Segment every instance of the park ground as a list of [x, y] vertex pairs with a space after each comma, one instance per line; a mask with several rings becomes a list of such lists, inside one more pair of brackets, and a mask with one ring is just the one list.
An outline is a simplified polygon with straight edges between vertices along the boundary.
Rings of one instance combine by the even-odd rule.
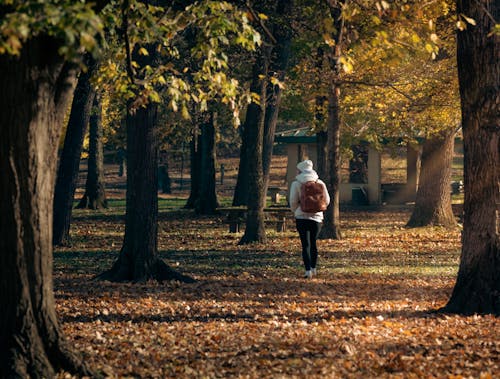
[[[124, 226], [124, 201], [119, 192], [111, 190], [110, 208], [102, 211], [74, 210], [71, 247], [55, 249], [54, 281], [57, 310], [63, 330], [72, 346], [81, 353], [89, 366], [109, 378], [488, 378], [498, 377], [500, 370], [500, 324], [498, 318], [486, 315], [460, 316], [435, 312], [446, 304], [454, 285], [460, 257], [460, 226], [454, 229], [430, 228], [406, 229], [405, 224], [411, 214], [411, 207], [405, 206], [374, 209], [344, 209], [341, 213], [342, 241], [324, 240], [319, 242], [320, 255], [317, 276], [307, 280], [302, 277], [300, 244], [290, 217], [287, 232], [279, 233], [269, 227], [267, 244], [237, 245], [242, 233], [229, 233], [223, 216], [195, 216], [192, 211], [182, 209], [186, 192], [160, 196], [159, 255], [172, 267], [196, 279], [194, 284], [168, 283], [121, 284], [92, 281], [93, 276], [109, 268], [116, 258], [122, 243]], [[60, 378], [71, 377], [66, 373], [60, 373]]]

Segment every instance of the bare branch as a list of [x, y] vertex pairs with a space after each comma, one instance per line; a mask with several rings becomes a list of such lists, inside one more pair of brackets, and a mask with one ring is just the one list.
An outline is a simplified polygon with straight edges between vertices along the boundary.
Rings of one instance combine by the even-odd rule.
[[277, 41], [271, 32], [266, 26], [262, 20], [259, 16], [251, 6], [249, 1], [246, 2], [246, 7], [252, 16], [257, 20], [258, 20], [259, 24], [264, 31], [264, 32], [269, 38], [273, 44], [277, 44]]

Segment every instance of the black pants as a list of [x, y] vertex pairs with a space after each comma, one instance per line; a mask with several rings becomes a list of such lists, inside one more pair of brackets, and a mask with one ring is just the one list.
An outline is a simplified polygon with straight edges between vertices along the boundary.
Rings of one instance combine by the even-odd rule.
[[321, 223], [312, 220], [302, 219], [296, 219], [296, 227], [300, 237], [302, 248], [302, 256], [304, 264], [306, 270], [310, 270], [312, 268], [316, 268], [318, 254], [316, 241], [318, 236], [321, 229]]

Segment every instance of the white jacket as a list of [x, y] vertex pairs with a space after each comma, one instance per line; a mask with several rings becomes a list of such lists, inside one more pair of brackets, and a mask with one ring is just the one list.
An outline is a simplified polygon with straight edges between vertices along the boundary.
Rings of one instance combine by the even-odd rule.
[[292, 182], [290, 189], [290, 194], [289, 199], [290, 207], [292, 211], [297, 219], [308, 219], [313, 220], [317, 222], [323, 222], [323, 212], [310, 213], [304, 212], [302, 210], [299, 203], [300, 199], [300, 192], [302, 184], [308, 181], [317, 181], [322, 184], [324, 191], [327, 204], [331, 203], [330, 202], [330, 197], [325, 184], [322, 180], [320, 180], [317, 174], [314, 170], [310, 170], [302, 172], [296, 176], [296, 180]]

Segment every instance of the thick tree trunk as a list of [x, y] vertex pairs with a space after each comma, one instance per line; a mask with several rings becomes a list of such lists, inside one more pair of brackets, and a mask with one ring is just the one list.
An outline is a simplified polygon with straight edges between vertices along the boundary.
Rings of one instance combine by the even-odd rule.
[[213, 110], [205, 115], [204, 121], [201, 127], [201, 163], [200, 194], [195, 209], [198, 214], [215, 214], [218, 206], [218, 203], [216, 191], [216, 177], [215, 162], [216, 158], [215, 143], [216, 119], [217, 115]]
[[62, 369], [81, 375], [92, 375], [64, 341], [56, 318], [52, 279], [52, 247], [53, 201], [58, 143], [66, 109], [70, 103], [76, 81], [76, 72], [73, 67], [65, 63], [58, 53], [60, 45], [49, 37], [41, 36], [27, 41], [19, 57], [0, 56], [0, 173], [0, 236], [0, 303], [2, 307], [0, 314], [0, 378], [51, 378]]
[[128, 165], [125, 231], [124, 241], [118, 258], [111, 269], [99, 275], [98, 279], [121, 282], [125, 281], [138, 282], [144, 282], [148, 280], [178, 280], [188, 282], [193, 280], [174, 271], [159, 258], [157, 248], [158, 214], [158, 180], [157, 176], [158, 158], [157, 105], [151, 103], [145, 106], [129, 112], [127, 119], [127, 159]]
[[184, 208], [189, 209], [194, 209], [200, 195], [201, 181], [200, 183], [201, 173], [201, 137], [198, 133], [198, 129], [194, 128], [192, 138], [190, 144], [190, 195], [188, 199]]
[[95, 91], [90, 83], [90, 79], [96, 67], [96, 61], [87, 53], [85, 60], [88, 70], [80, 74], [74, 94], [70, 115], [68, 123], [57, 175], [54, 198], [53, 233], [53, 245], [64, 245], [69, 244], [70, 240], [69, 232], [70, 228], [73, 203], [78, 177], [80, 160], [83, 142], [89, 121], [91, 112], [92, 103], [95, 95]]
[[410, 219], [407, 224], [408, 227], [417, 227], [434, 225], [448, 227], [456, 226], [456, 220], [453, 213], [451, 203], [451, 173], [454, 144], [454, 132], [448, 131], [424, 141], [421, 160], [421, 167], [418, 187], [414, 209]]
[[104, 171], [103, 137], [102, 114], [102, 106], [99, 96], [95, 96], [93, 110], [89, 124], [89, 151], [88, 166], [85, 193], [76, 208], [98, 209], [107, 208], [107, 202], [105, 190]]
[[496, 25], [494, 20], [500, 19], [500, 2], [483, 0], [479, 1], [467, 1], [457, 0], [457, 11], [474, 19], [477, 23], [458, 33], [457, 57], [462, 114], [462, 124], [464, 143], [464, 220], [462, 238], [462, 251], [458, 276], [452, 295], [444, 311], [464, 314], [489, 313], [500, 315], [500, 171], [500, 118], [498, 110], [500, 103], [498, 54], [500, 50], [500, 38], [496, 35], [489, 35]]
[[246, 152], [248, 161], [248, 184], [247, 215], [245, 232], [238, 244], [245, 244], [255, 242], [266, 242], [266, 237], [264, 223], [264, 209], [266, 197], [264, 192], [263, 169], [262, 161], [263, 141], [264, 125], [266, 102], [266, 94], [268, 67], [268, 54], [264, 51], [262, 51], [253, 67], [251, 91], [260, 95], [260, 104], [251, 103], [248, 108], [246, 118], [245, 127], [247, 130], [247, 138], [248, 147]]

